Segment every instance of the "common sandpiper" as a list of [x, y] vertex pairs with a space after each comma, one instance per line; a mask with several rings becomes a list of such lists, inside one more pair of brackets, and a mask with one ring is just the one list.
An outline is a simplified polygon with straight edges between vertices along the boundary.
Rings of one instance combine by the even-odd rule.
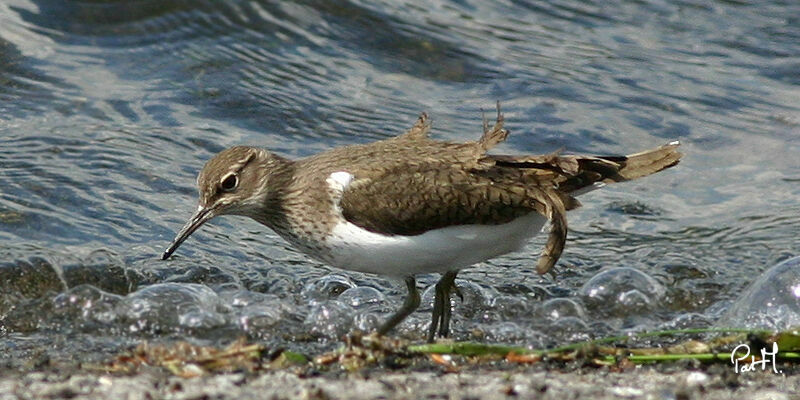
[[312, 258], [341, 269], [404, 279], [408, 293], [403, 305], [376, 330], [380, 335], [388, 333], [421, 304], [415, 274], [442, 273], [435, 287], [434, 307], [427, 340], [448, 336], [451, 313], [451, 293], [457, 292], [455, 281], [458, 270], [522, 248], [549, 221], [549, 236], [536, 268], [539, 275], [549, 272], [562, 254], [567, 235], [566, 211], [580, 207], [575, 196], [611, 183], [635, 179], [675, 166], [681, 158], [678, 141], [627, 156], [590, 156], [555, 153], [540, 155], [493, 155], [486, 152], [508, 136], [498, 104], [497, 120], [491, 128], [484, 118], [482, 138], [463, 144], [429, 139], [430, 121], [424, 112], [410, 130], [398, 136], [372, 143], [339, 147], [303, 159], [291, 160], [261, 148], [241, 146], [226, 149], [207, 162], [198, 175], [199, 206], [162, 255], [165, 260], [194, 232], [210, 219], [222, 215], [244, 215], [269, 227], [295, 247]]

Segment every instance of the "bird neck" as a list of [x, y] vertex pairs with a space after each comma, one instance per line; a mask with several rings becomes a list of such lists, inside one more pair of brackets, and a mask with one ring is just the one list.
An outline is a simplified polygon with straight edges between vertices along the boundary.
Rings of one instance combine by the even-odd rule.
[[266, 175], [261, 181], [261, 186], [257, 196], [259, 199], [253, 213], [247, 215], [255, 220], [273, 229], [286, 225], [286, 200], [288, 195], [291, 191], [291, 185], [295, 178], [296, 168], [295, 162], [287, 158], [272, 154], [270, 155], [262, 167]]

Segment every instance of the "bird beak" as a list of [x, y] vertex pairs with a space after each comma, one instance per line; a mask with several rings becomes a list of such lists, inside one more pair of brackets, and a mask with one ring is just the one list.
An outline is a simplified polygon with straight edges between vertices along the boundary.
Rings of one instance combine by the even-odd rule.
[[179, 246], [194, 232], [198, 229], [206, 222], [216, 216], [217, 212], [215, 208], [209, 207], [198, 206], [198, 208], [189, 220], [178, 233], [175, 238], [164, 252], [161, 258], [165, 260], [170, 257]]

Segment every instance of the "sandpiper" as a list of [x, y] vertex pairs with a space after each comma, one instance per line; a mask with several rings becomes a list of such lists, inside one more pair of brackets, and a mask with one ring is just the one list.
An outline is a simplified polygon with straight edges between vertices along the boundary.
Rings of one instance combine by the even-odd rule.
[[478, 141], [461, 143], [430, 140], [430, 120], [424, 112], [409, 131], [396, 137], [367, 144], [339, 147], [307, 158], [291, 160], [257, 147], [236, 146], [222, 151], [205, 164], [198, 177], [199, 207], [162, 255], [165, 260], [201, 225], [219, 215], [244, 215], [271, 228], [300, 251], [333, 267], [403, 279], [409, 292], [402, 307], [377, 329], [380, 335], [388, 333], [419, 306], [420, 298], [415, 279], [416, 274], [441, 273], [442, 277], [436, 285], [433, 313], [427, 340], [447, 336], [451, 314], [451, 292], [459, 293], [454, 281], [460, 269], [519, 249], [549, 221], [549, 236], [536, 268], [541, 275], [551, 270], [563, 251], [567, 234], [566, 211], [580, 206], [575, 196], [610, 183], [639, 178], [676, 165], [681, 157], [678, 141], [627, 156], [592, 156], [553, 154], [512, 156], [486, 154], [489, 149], [506, 139], [508, 134], [498, 105], [497, 120], [492, 128], [484, 118], [482, 136]]

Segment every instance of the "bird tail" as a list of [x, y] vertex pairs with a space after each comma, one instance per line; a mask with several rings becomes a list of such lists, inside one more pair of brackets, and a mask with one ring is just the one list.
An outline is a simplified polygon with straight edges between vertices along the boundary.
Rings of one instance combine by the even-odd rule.
[[[656, 148], [624, 156], [604, 156], [562, 155], [559, 151], [545, 155], [523, 156], [490, 155], [485, 158], [491, 161], [494, 166], [526, 170], [540, 180], [551, 180], [559, 189], [563, 193], [579, 195], [604, 183], [622, 182], [650, 175], [675, 165], [680, 161], [682, 154], [677, 150], [680, 145], [678, 140]], [[574, 208], [567, 205], [567, 209]]]
[[677, 151], [680, 143], [676, 141], [656, 148], [624, 156], [597, 156], [561, 155], [557, 152], [552, 154], [533, 156], [486, 156], [495, 166], [527, 170], [529, 174], [543, 180], [551, 180], [558, 189], [542, 192], [548, 199], [542, 202], [544, 209], [538, 211], [551, 221], [551, 228], [547, 243], [537, 265], [537, 273], [542, 274], [550, 272], [563, 251], [567, 232], [566, 211], [580, 206], [580, 202], [573, 197], [608, 183], [621, 182], [647, 176], [678, 164], [683, 154]]
[[597, 157], [609, 161], [619, 165], [618, 173], [607, 176], [601, 181], [608, 183], [625, 181], [647, 176], [678, 164], [683, 154], [677, 151], [681, 142], [675, 141], [670, 143], [656, 148], [625, 156], [617, 157]]

